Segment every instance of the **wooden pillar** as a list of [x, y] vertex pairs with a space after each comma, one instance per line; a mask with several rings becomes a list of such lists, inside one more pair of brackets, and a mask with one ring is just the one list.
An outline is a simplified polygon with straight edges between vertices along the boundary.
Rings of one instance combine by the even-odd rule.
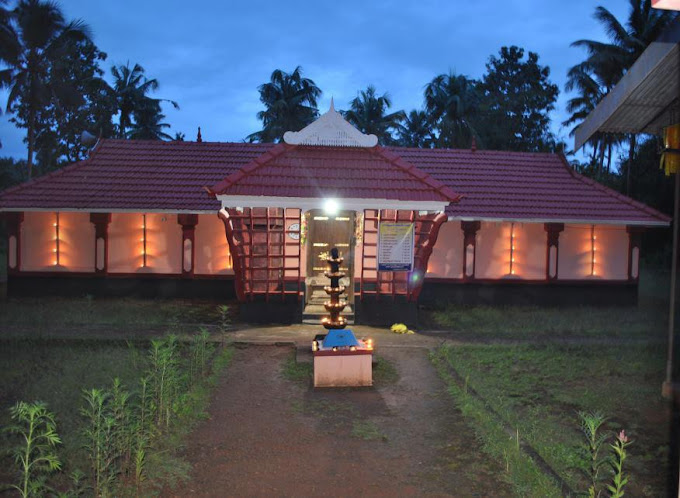
[[7, 255], [7, 266], [8, 274], [15, 274], [20, 272], [21, 268], [21, 224], [24, 219], [24, 212], [7, 212], [2, 213], [2, 217], [6, 223], [7, 231], [8, 250]]
[[476, 255], [476, 234], [481, 226], [481, 221], [461, 221], [461, 228], [464, 234], [463, 261], [463, 280], [467, 281], [475, 279]]
[[195, 227], [198, 223], [198, 214], [177, 214], [177, 221], [182, 227], [182, 271], [181, 273], [183, 278], [193, 278], [194, 274], [195, 258]]
[[644, 227], [630, 226], [625, 227], [629, 237], [628, 262], [628, 269], [627, 273], [629, 282], [639, 282], [639, 262], [641, 243], [641, 236], [644, 230]]
[[90, 222], [94, 224], [95, 228], [95, 273], [105, 275], [108, 271], [108, 227], [111, 221], [111, 213], [90, 213]]
[[546, 262], [546, 280], [550, 281], [554, 281], [558, 279], [559, 267], [558, 268], [559, 256], [559, 235], [564, 229], [564, 223], [545, 223], [544, 228], [547, 233]]

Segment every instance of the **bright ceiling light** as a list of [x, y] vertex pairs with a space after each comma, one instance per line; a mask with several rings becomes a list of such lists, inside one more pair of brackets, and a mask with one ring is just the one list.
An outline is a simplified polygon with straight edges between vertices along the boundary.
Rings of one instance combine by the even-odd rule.
[[338, 212], [340, 207], [338, 201], [334, 199], [327, 199], [324, 203], [324, 212], [329, 215], [336, 215]]

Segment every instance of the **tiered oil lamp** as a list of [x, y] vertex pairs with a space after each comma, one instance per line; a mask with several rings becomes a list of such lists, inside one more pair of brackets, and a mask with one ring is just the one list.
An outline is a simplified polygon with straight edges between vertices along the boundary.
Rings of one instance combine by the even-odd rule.
[[345, 286], [340, 285], [340, 279], [344, 277], [344, 273], [340, 271], [340, 266], [345, 259], [339, 256], [338, 248], [332, 248], [326, 260], [329, 270], [325, 272], [325, 276], [331, 280], [330, 285], [324, 287], [325, 292], [330, 296], [330, 300], [324, 303], [325, 308], [331, 316], [322, 318], [322, 324], [327, 330], [334, 329], [344, 329], [347, 324], [346, 318], [340, 316], [340, 312], [345, 308], [347, 304], [345, 300], [340, 300], [340, 295], [346, 291]]
[[340, 285], [340, 280], [346, 275], [339, 270], [343, 260], [339, 255], [338, 248], [332, 248], [329, 255], [326, 259], [328, 270], [324, 275], [330, 279], [330, 285], [323, 288], [331, 298], [323, 304], [330, 315], [322, 319], [322, 324], [327, 331], [326, 335], [317, 335], [312, 343], [312, 349], [314, 357], [314, 387], [356, 387], [372, 385], [372, 363], [373, 345], [372, 340], [357, 340], [351, 329], [346, 329], [347, 321], [345, 317], [341, 317], [340, 313], [347, 305], [346, 301], [339, 298], [346, 291], [345, 286]]

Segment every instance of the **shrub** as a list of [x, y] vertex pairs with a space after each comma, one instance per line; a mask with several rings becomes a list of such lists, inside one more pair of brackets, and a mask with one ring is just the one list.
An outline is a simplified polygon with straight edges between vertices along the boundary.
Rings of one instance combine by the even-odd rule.
[[13, 424], [6, 428], [6, 431], [20, 437], [20, 441], [11, 451], [19, 467], [20, 483], [11, 486], [18, 491], [23, 498], [31, 496], [43, 496], [47, 490], [46, 483], [47, 474], [61, 469], [61, 463], [56, 454], [56, 446], [62, 443], [56, 429], [56, 425], [53, 414], [47, 410], [46, 404], [39, 401], [32, 403], [28, 403], [21, 401], [10, 409]]
[[[623, 465], [627, 455], [626, 449], [631, 443], [623, 430], [615, 436], [614, 444], [609, 444], [611, 451], [609, 455], [602, 455], [601, 451], [610, 438], [610, 434], [599, 434], [599, 430], [607, 419], [600, 412], [578, 412], [581, 423], [581, 429], [585, 439], [584, 449], [588, 463], [587, 473], [591, 482], [588, 491], [584, 494], [591, 498], [603, 496], [603, 486], [609, 492], [609, 496], [613, 498], [621, 498], [624, 494], [624, 488], [630, 478], [623, 472]], [[600, 469], [608, 465], [611, 471], [610, 479], [607, 483], [600, 475]]]

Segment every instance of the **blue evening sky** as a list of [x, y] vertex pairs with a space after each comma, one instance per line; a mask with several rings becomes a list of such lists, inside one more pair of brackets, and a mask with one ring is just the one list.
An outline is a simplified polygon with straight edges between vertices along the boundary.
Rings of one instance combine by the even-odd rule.
[[[373, 83], [379, 93], [388, 92], [393, 100], [393, 110], [422, 108], [424, 86], [436, 75], [451, 70], [477, 79], [483, 75], [488, 57], [505, 45], [516, 45], [538, 53], [541, 63], [551, 68], [551, 80], [560, 87], [559, 101], [552, 115], [554, 132], [566, 139], [569, 131], [559, 124], [567, 117], [564, 109], [568, 96], [563, 92], [567, 69], [584, 58], [584, 51], [569, 46], [572, 41], [583, 38], [604, 39], [604, 33], [592, 16], [596, 5], [605, 5], [620, 21], [627, 18], [629, 2], [622, 0], [557, 0], [413, 1], [284, 1], [268, 2], [120, 0], [114, 1], [72, 0], [59, 2], [68, 19], [81, 18], [91, 26], [97, 46], [109, 55], [104, 67], [110, 82], [110, 65], [139, 62], [149, 76], [161, 82], [156, 97], [178, 100], [180, 111], [165, 105], [166, 122], [172, 125], [171, 133], [184, 132], [188, 140], [195, 140], [198, 125], [205, 141], [242, 141], [248, 134], [261, 129], [255, 114], [262, 109], [257, 88], [277, 68], [289, 71], [301, 64], [305, 76], [313, 79], [323, 92], [318, 108], [325, 113], [333, 95], [337, 108], [345, 110], [358, 91]], [[24, 130], [17, 130], [4, 116], [0, 117], [1, 156], [25, 157]], [[7, 102], [3, 93], [2, 106]]]

